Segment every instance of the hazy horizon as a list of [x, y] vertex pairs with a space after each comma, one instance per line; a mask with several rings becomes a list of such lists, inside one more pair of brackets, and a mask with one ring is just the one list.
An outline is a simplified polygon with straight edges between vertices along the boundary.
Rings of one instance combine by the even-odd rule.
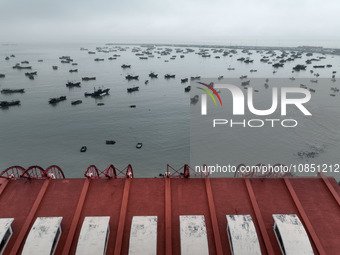
[[2, 32], [1, 39], [2, 43], [94, 43], [123, 43], [140, 44], [144, 43], [169, 44], [191, 44], [273, 46], [293, 47], [305, 45], [312, 46], [320, 46], [332, 48], [340, 48], [340, 36], [336, 31], [340, 24], [337, 11], [340, 4], [334, 0], [327, 0], [320, 2], [315, 0], [287, 1], [279, 0], [275, 1], [267, 0], [252, 1], [248, 0], [215, 0], [211, 1], [191, 0], [186, 1], [170, 0], [159, 1], [153, 0], [137, 1], [139, 0], [119, 1], [102, 0], [102, 1], [79, 0], [71, 1], [61, 0], [57, 2], [38, 0], [0, 0], [0, 28]]

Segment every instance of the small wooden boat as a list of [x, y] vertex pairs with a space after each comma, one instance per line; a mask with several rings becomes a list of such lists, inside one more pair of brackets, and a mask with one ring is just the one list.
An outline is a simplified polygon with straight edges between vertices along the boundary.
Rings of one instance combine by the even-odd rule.
[[86, 146], [82, 146], [80, 150], [80, 152], [86, 152], [87, 151], [87, 147]]
[[137, 143], [136, 148], [138, 149], [142, 148], [142, 143]]
[[72, 101], [71, 104], [71, 105], [75, 105], [83, 103], [82, 102], [82, 100], [74, 100], [76, 101]]
[[191, 88], [191, 86], [186, 86], [188, 87], [185, 87], [184, 91], [186, 92], [190, 92]]
[[138, 91], [139, 89], [138, 85], [137, 87], [127, 88], [127, 92], [130, 93], [135, 92], [133, 91]]

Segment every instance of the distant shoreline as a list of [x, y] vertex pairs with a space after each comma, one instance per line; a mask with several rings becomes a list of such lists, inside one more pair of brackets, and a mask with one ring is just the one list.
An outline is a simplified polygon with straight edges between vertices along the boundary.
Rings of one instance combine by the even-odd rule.
[[340, 55], [340, 49], [338, 48], [325, 48], [321, 46], [300, 46], [294, 47], [272, 46], [251, 46], [229, 45], [220, 45], [198, 44], [167, 44], [157, 43], [153, 44], [149, 43], [139, 43], [141, 44], [135, 43], [107, 43], [104, 45], [138, 45], [144, 47], [152, 47], [156, 46], [159, 47], [163, 46], [170, 47], [190, 47], [213, 48], [225, 48], [236, 49], [259, 50], [280, 50], [299, 51], [316, 53], [329, 54], [333, 54]]

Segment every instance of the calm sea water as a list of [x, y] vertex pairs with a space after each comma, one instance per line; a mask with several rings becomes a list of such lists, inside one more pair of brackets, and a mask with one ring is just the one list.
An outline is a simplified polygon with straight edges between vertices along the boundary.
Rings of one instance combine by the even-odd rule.
[[[131, 163], [136, 177], [152, 177], [164, 172], [168, 163], [177, 169], [190, 161], [190, 93], [184, 93], [184, 87], [188, 85], [181, 84], [180, 79], [191, 76], [214, 77], [221, 75], [225, 77], [237, 77], [246, 74], [250, 77], [287, 78], [292, 76], [292, 67], [305, 61], [308, 57], [288, 62], [274, 74], [272, 66], [260, 62], [261, 56], [254, 51], [250, 58], [255, 60], [253, 64], [245, 64], [235, 59], [248, 56], [240, 51], [231, 57], [224, 57], [220, 54], [214, 54], [209, 58], [204, 58], [194, 53], [185, 54], [184, 59], [173, 51], [170, 55], [141, 60], [131, 50], [134, 46], [125, 46], [128, 50], [108, 53], [98, 52], [94, 55], [90, 55], [85, 51], [80, 51], [80, 46], [94, 51], [97, 45], [17, 45], [0, 45], [0, 73], [6, 74], [5, 78], [0, 78], [0, 89], [9, 88], [25, 88], [25, 94], [0, 95], [0, 101], [17, 99], [21, 101], [21, 106], [0, 110], [0, 169], [3, 170], [12, 165], [27, 167], [31, 165], [40, 165], [45, 168], [53, 164], [60, 165], [67, 177], [81, 177], [89, 165], [94, 164], [100, 169], [105, 169], [110, 163], [121, 169]], [[329, 108], [328, 116], [324, 116], [327, 121], [331, 120], [330, 124], [316, 125], [306, 128], [306, 132], [311, 134], [315, 140], [328, 148], [324, 153], [325, 160], [337, 158], [340, 145], [339, 122], [339, 111], [326, 96], [322, 102], [322, 109]], [[326, 56], [326, 58], [314, 64], [333, 64], [332, 68], [318, 69], [321, 78], [330, 78], [332, 71], [339, 70], [340, 56]], [[11, 67], [25, 60], [29, 61], [33, 71], [39, 72], [33, 81], [24, 76], [25, 70], [16, 70]], [[85, 98], [84, 93], [93, 91], [94, 87], [110, 88], [110, 95], [97, 99], [89, 97]], [[296, 141], [296, 133], [286, 136], [291, 140], [292, 152], [283, 154], [286, 162], [295, 157], [299, 145]], [[65, 85], [67, 81], [80, 81], [83, 76], [97, 76], [96, 81], [82, 81], [81, 88], [68, 89]], [[47, 103], [50, 97], [67, 96], [67, 100], [52, 106]], [[242, 146], [250, 146], [265, 138], [265, 133], [259, 134], [249, 143], [241, 140]], [[60, 63], [59, 56], [69, 55], [78, 65], [64, 64]], [[293, 74], [297, 78], [312, 78], [308, 71]], [[139, 75], [139, 81], [127, 81], [124, 77], [128, 74]], [[127, 87], [139, 86], [139, 92], [127, 93]], [[168, 73], [176, 74], [176, 79], [165, 80], [164, 75]], [[159, 79], [149, 79], [148, 74], [152, 71], [158, 74]], [[71, 106], [71, 101], [81, 99], [83, 103], [75, 106]], [[106, 145], [105, 140], [116, 140], [116, 145]], [[122, 55], [116, 60], [107, 60], [114, 54]], [[87, 152], [79, 153], [82, 145], [87, 145]], [[132, 69], [122, 69], [121, 64], [130, 64]], [[142, 149], [135, 149], [138, 142], [144, 143]], [[6, 61], [5, 57], [12, 54], [16, 57]], [[96, 62], [94, 58], [104, 58], [106, 61]], [[78, 69], [78, 73], [70, 73], [69, 69]], [[235, 67], [234, 71], [227, 71], [228, 66]], [[169, 60], [172, 55], [177, 55], [176, 60]], [[57, 65], [59, 70], [52, 70], [52, 65]], [[257, 69], [257, 72], [249, 73], [249, 69]], [[240, 161], [235, 153], [234, 162]], [[273, 150], [268, 150], [268, 159]], [[287, 149], [290, 142], [285, 140]], [[129, 108], [134, 103], [137, 108]], [[99, 101], [105, 104], [98, 107]], [[149, 84], [143, 84], [148, 78]], [[222, 56], [218, 60], [215, 55]], [[193, 48], [197, 53], [199, 48]]]

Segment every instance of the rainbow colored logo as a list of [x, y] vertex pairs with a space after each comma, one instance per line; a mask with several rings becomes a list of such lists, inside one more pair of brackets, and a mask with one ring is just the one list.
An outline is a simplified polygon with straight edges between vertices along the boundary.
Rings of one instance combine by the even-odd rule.
[[[200, 82], [196, 82], [198, 83], [205, 86], [211, 90], [217, 97], [218, 98], [221, 105], [222, 107], [222, 102], [220, 97], [215, 89], [211, 86], [207, 84]], [[214, 102], [216, 106], [217, 104], [217, 103], [212, 93], [208, 90], [203, 88], [197, 87], [198, 89], [202, 90], [208, 94], [210, 95], [210, 96], [213, 100]]]

